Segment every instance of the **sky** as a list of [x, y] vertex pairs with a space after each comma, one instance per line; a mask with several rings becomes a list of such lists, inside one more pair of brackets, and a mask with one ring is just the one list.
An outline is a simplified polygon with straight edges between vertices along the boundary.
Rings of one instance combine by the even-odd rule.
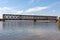
[[17, 14], [20, 15], [18, 14], [25, 15], [47, 15], [51, 16], [49, 15], [54, 16], [60, 16], [60, 0], [0, 0], [0, 18], [2, 18], [2, 15], [5, 14]]

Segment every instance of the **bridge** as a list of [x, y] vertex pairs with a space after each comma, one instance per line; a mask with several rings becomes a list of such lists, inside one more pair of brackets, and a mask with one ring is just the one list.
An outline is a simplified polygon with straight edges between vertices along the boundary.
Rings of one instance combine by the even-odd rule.
[[38, 20], [52, 20], [56, 21], [57, 20], [57, 16], [46, 16], [34, 15], [21, 15], [9, 14], [3, 14], [3, 19], [6, 20], [34, 20], [35, 23], [37, 19]]

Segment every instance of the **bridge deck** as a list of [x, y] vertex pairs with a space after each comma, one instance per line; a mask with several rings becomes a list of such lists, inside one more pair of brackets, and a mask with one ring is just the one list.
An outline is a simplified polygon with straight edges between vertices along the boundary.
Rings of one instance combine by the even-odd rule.
[[20, 15], [8, 14], [3, 14], [3, 19], [6, 20], [36, 20], [34, 21], [39, 20], [57, 20], [57, 16], [45, 16], [33, 15]]

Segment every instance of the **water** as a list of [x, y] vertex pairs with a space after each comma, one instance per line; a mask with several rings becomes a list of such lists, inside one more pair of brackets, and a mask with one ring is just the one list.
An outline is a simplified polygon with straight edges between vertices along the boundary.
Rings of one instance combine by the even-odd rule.
[[58, 30], [57, 23], [51, 22], [41, 22], [39, 21], [35, 22], [27, 20], [22, 20], [24, 21], [18, 20], [7, 20], [4, 22], [0, 22], [0, 40], [60, 40], [60, 31]]

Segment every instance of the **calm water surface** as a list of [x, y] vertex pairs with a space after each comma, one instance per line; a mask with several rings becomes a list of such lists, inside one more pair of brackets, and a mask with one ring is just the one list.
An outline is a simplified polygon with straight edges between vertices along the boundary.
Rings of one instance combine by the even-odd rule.
[[20, 21], [16, 20], [8, 20], [4, 22], [1, 22], [0, 20], [0, 40], [60, 40], [60, 31], [58, 30], [57, 23], [51, 22], [42, 22], [38, 21], [36, 22], [25, 20], [26, 21], [22, 20], [24, 21], [18, 20]]

